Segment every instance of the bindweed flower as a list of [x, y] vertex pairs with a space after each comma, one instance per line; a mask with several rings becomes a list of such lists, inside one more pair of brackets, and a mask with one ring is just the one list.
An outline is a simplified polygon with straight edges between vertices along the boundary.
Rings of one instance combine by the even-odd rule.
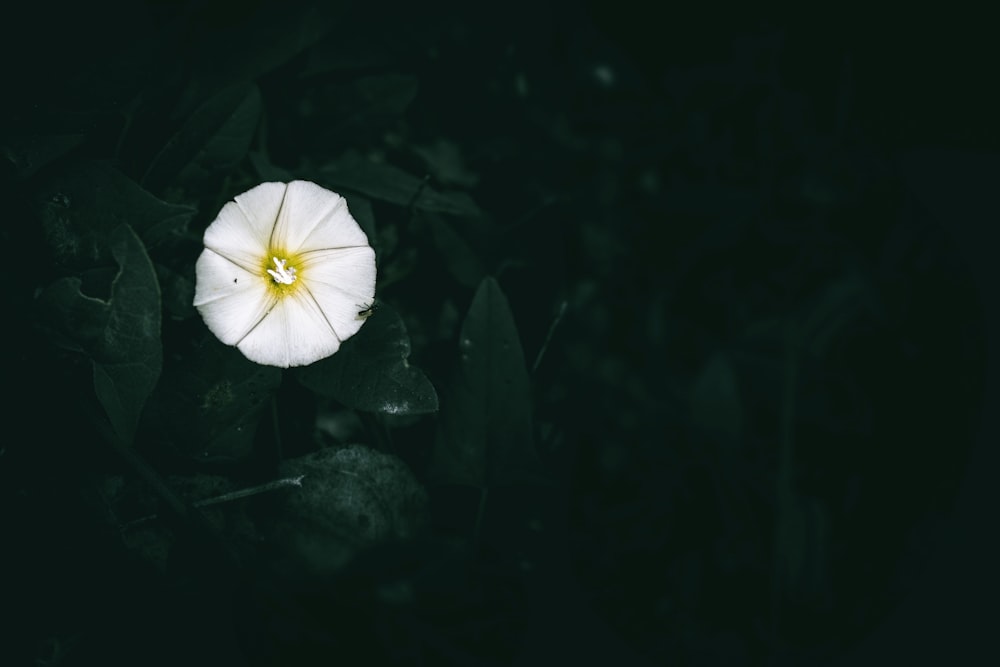
[[284, 368], [307, 365], [336, 353], [342, 342], [359, 331], [366, 318], [360, 315], [373, 303], [376, 276], [375, 255], [364, 232], [349, 212], [345, 198], [308, 181], [294, 181], [288, 184], [273, 182], [260, 184], [227, 203], [204, 233], [204, 250], [197, 261], [194, 304], [210, 330], [225, 344], [236, 346], [247, 358], [256, 363]]

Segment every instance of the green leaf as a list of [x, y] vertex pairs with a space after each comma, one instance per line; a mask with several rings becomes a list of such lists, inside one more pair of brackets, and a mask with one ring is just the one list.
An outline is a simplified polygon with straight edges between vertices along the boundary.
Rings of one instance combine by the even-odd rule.
[[279, 559], [278, 568], [300, 576], [305, 572], [311, 575], [330, 574], [344, 565], [360, 550], [385, 541], [405, 539], [417, 533], [426, 520], [427, 502], [426, 494], [407, 466], [399, 458], [357, 445], [324, 449], [312, 454], [282, 462], [278, 474], [284, 478], [303, 476], [300, 486], [270, 497], [275, 503], [275, 520], [270, 528], [263, 528]]
[[160, 295], [155, 272], [142, 244], [130, 227], [122, 225], [111, 234], [110, 251], [119, 269], [111, 285], [111, 295], [107, 301], [82, 294], [80, 278], [63, 278], [46, 289], [39, 297], [40, 316], [59, 335], [92, 359], [95, 391], [117, 437], [127, 444], [131, 444], [141, 412], [160, 375], [162, 365]]
[[432, 463], [433, 477], [441, 483], [473, 485], [481, 488], [537, 480], [539, 464], [532, 440], [532, 420], [529, 378], [517, 330], [506, 298], [494, 278], [488, 276], [480, 284], [462, 326], [459, 342], [459, 362], [443, 403]]
[[250, 83], [230, 87], [211, 97], [192, 114], [153, 160], [142, 179], [143, 185], [155, 191], [160, 191], [172, 182], [195, 183], [204, 180], [212, 175], [232, 168], [246, 155], [261, 113], [261, 98], [258, 88]]
[[335, 161], [327, 165], [321, 172], [323, 178], [335, 186], [353, 190], [375, 199], [402, 206], [412, 205], [417, 209], [461, 216], [477, 216], [482, 213], [468, 194], [457, 192], [438, 192], [427, 186], [423, 180], [390, 164], [369, 160], [355, 152], [348, 152]]
[[[345, 342], [336, 354], [297, 371], [297, 377], [303, 385], [348, 407], [368, 412], [398, 415], [434, 413], [438, 408], [438, 399], [434, 388], [423, 372], [409, 364], [410, 340], [401, 318], [390, 306], [382, 304], [378, 306], [359, 332]], [[360, 311], [366, 304], [359, 304]]]
[[243, 459], [252, 453], [254, 439], [262, 411], [282, 380], [279, 369], [249, 362], [236, 348], [223, 345], [212, 336], [205, 336], [180, 352], [164, 373], [144, 427], [164, 445], [180, 456], [203, 462], [229, 462]]
[[183, 229], [196, 211], [191, 207], [168, 204], [154, 197], [123, 174], [104, 162], [90, 162], [77, 165], [49, 179], [37, 189], [34, 195], [35, 204], [42, 223], [46, 239], [59, 263], [76, 268], [88, 268], [112, 262], [109, 253], [112, 233], [121, 225], [128, 224], [140, 237], [148, 248]]

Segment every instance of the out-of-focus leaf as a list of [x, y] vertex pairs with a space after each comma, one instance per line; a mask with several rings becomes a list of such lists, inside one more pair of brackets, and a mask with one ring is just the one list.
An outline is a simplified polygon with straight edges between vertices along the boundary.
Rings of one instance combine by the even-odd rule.
[[398, 74], [382, 74], [360, 78], [345, 84], [331, 84], [317, 91], [316, 108], [322, 109], [323, 131], [338, 135], [354, 136], [364, 128], [381, 127], [402, 115], [415, 98], [418, 90], [418, 80], [414, 76]]
[[[214, 25], [199, 48], [196, 58], [201, 63], [178, 105], [178, 111], [189, 110], [219, 90], [236, 82], [250, 82], [273, 70], [312, 46], [336, 27], [338, 16], [348, 6], [342, 3], [312, 3], [298, 6], [288, 3], [265, 3], [237, 19]], [[212, 12], [212, 5], [208, 2], [202, 11]], [[197, 12], [193, 20], [198, 21]]]
[[26, 179], [33, 175], [41, 168], [68, 153], [81, 144], [86, 138], [86, 134], [82, 132], [14, 137], [3, 141], [0, 150], [13, 167], [15, 172], [20, 179]]
[[303, 476], [300, 487], [274, 497], [277, 504], [277, 519], [271, 529], [265, 531], [281, 552], [284, 562], [278, 564], [279, 570], [287, 569], [294, 574], [303, 570], [309, 574], [329, 574], [344, 566], [357, 551], [384, 541], [404, 539], [416, 533], [426, 520], [426, 494], [407, 466], [397, 458], [359, 445], [352, 445], [341, 448], [331, 448], [298, 458], [284, 461], [279, 468], [279, 475], [284, 478]]
[[432, 217], [429, 222], [434, 242], [442, 256], [449, 271], [459, 283], [467, 287], [473, 287], [480, 283], [486, 272], [485, 267], [471, 247], [456, 233], [448, 223], [438, 217]]
[[465, 164], [459, 146], [454, 142], [444, 139], [440, 139], [435, 142], [422, 146], [414, 146], [413, 150], [424, 160], [434, 177], [440, 182], [446, 185], [470, 188], [475, 186], [479, 180], [479, 176], [468, 169]]
[[850, 322], [871, 306], [870, 290], [866, 293], [866, 285], [859, 272], [852, 270], [832, 281], [810, 306], [800, 322], [802, 341], [814, 356], [823, 357], [833, 341]]
[[731, 446], [738, 445], [742, 433], [743, 423], [743, 408], [735, 372], [729, 359], [724, 353], [718, 353], [711, 358], [702, 370], [694, 384], [691, 396], [691, 414], [693, 423], [697, 429], [720, 445]]
[[485, 487], [538, 480], [538, 462], [532, 439], [532, 420], [529, 378], [517, 330], [506, 298], [494, 278], [488, 276], [480, 284], [464, 321], [459, 338], [459, 364], [445, 396], [432, 462], [433, 477], [440, 483]]
[[62, 278], [45, 290], [39, 297], [40, 316], [58, 335], [92, 358], [95, 391], [116, 435], [127, 445], [132, 442], [140, 414], [160, 375], [162, 360], [160, 337], [160, 295], [155, 272], [140, 240], [129, 227], [122, 225], [110, 235], [110, 252], [120, 268], [112, 283], [110, 298], [106, 301], [82, 294], [80, 278]]
[[[251, 554], [260, 546], [255, 526], [246, 511], [245, 498], [270, 493], [280, 493], [294, 487], [297, 480], [287, 479], [273, 483], [238, 489], [228, 477], [198, 473], [191, 475], [170, 475], [163, 481], [184, 502], [195, 507], [219, 535], [224, 536], [236, 555]], [[117, 523], [124, 545], [160, 572], [167, 571], [175, 540], [175, 532], [163, 521], [161, 500], [143, 480], [111, 476], [99, 481], [97, 490], [105, 503], [109, 516]]]
[[280, 369], [252, 363], [234, 348], [223, 345], [212, 337], [207, 336], [186, 350], [168, 366], [154, 397], [154, 401], [143, 425], [151, 435], [179, 455], [198, 461], [237, 461], [250, 455], [261, 411], [282, 380]]
[[198, 182], [213, 174], [233, 167], [245, 156], [260, 117], [261, 99], [259, 91], [253, 84], [231, 86], [210, 98], [193, 113], [153, 160], [142, 179], [143, 186], [159, 192], [171, 182]]
[[35, 193], [35, 201], [47, 240], [58, 262], [71, 267], [87, 268], [112, 261], [109, 252], [113, 230], [126, 223], [140, 236], [148, 248], [183, 229], [196, 211], [191, 207], [168, 204], [154, 197], [116, 169], [103, 162], [91, 162], [78, 165], [46, 181]]
[[334, 186], [356, 191], [375, 199], [403, 206], [412, 205], [418, 209], [461, 216], [480, 216], [480, 210], [467, 194], [459, 192], [438, 192], [429, 187], [419, 178], [392, 165], [367, 159], [354, 152], [348, 152], [337, 160], [327, 165], [321, 172], [324, 179]]
[[[378, 307], [358, 333], [346, 341], [335, 355], [298, 370], [297, 376], [303, 385], [348, 407], [369, 412], [397, 415], [430, 413], [438, 409], [437, 395], [432, 384], [422, 372], [409, 364], [410, 341], [401, 318], [390, 306], [382, 304]], [[360, 311], [368, 304], [359, 304]]]
[[[882, 307], [875, 297], [873, 289], [858, 270], [848, 269], [842, 275], [831, 281], [805, 303], [796, 316], [795, 325], [803, 349], [813, 356], [821, 358], [825, 355], [837, 338], [850, 323], [867, 312], [876, 317], [882, 312]], [[750, 323], [744, 332], [747, 337], [768, 340], [781, 340], [787, 335], [788, 318], [772, 318]]]

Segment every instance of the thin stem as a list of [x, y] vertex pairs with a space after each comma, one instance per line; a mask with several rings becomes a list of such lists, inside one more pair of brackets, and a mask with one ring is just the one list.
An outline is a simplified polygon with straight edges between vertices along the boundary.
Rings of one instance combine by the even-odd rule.
[[555, 330], [561, 321], [567, 309], [567, 301], [565, 299], [560, 303], [558, 312], [550, 325], [542, 345], [537, 355], [530, 373], [534, 374], [537, 370], [554, 334]]
[[[272, 491], [290, 487], [301, 487], [305, 475], [300, 475], [296, 477], [284, 478], [258, 485], [230, 492], [191, 503], [192, 508], [200, 508], [222, 504]], [[134, 528], [159, 518], [157, 514], [151, 514], [132, 520], [121, 526], [123, 532]]]
[[430, 179], [430, 175], [426, 174], [421, 181], [421, 182], [408, 203], [406, 208], [412, 218], [413, 210], [415, 205]]

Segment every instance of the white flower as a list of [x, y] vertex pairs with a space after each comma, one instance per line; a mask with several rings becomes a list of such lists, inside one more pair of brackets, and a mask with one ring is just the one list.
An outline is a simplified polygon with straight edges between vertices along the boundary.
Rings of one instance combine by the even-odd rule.
[[345, 198], [308, 181], [294, 181], [288, 184], [271, 182], [256, 186], [227, 203], [204, 233], [204, 249], [197, 262], [194, 304], [208, 327], [224, 344], [236, 346], [249, 359], [260, 364], [282, 367], [307, 365], [336, 353], [342, 342], [357, 332], [367, 319], [361, 315], [373, 301], [376, 276], [375, 256], [366, 236], [349, 212]]

